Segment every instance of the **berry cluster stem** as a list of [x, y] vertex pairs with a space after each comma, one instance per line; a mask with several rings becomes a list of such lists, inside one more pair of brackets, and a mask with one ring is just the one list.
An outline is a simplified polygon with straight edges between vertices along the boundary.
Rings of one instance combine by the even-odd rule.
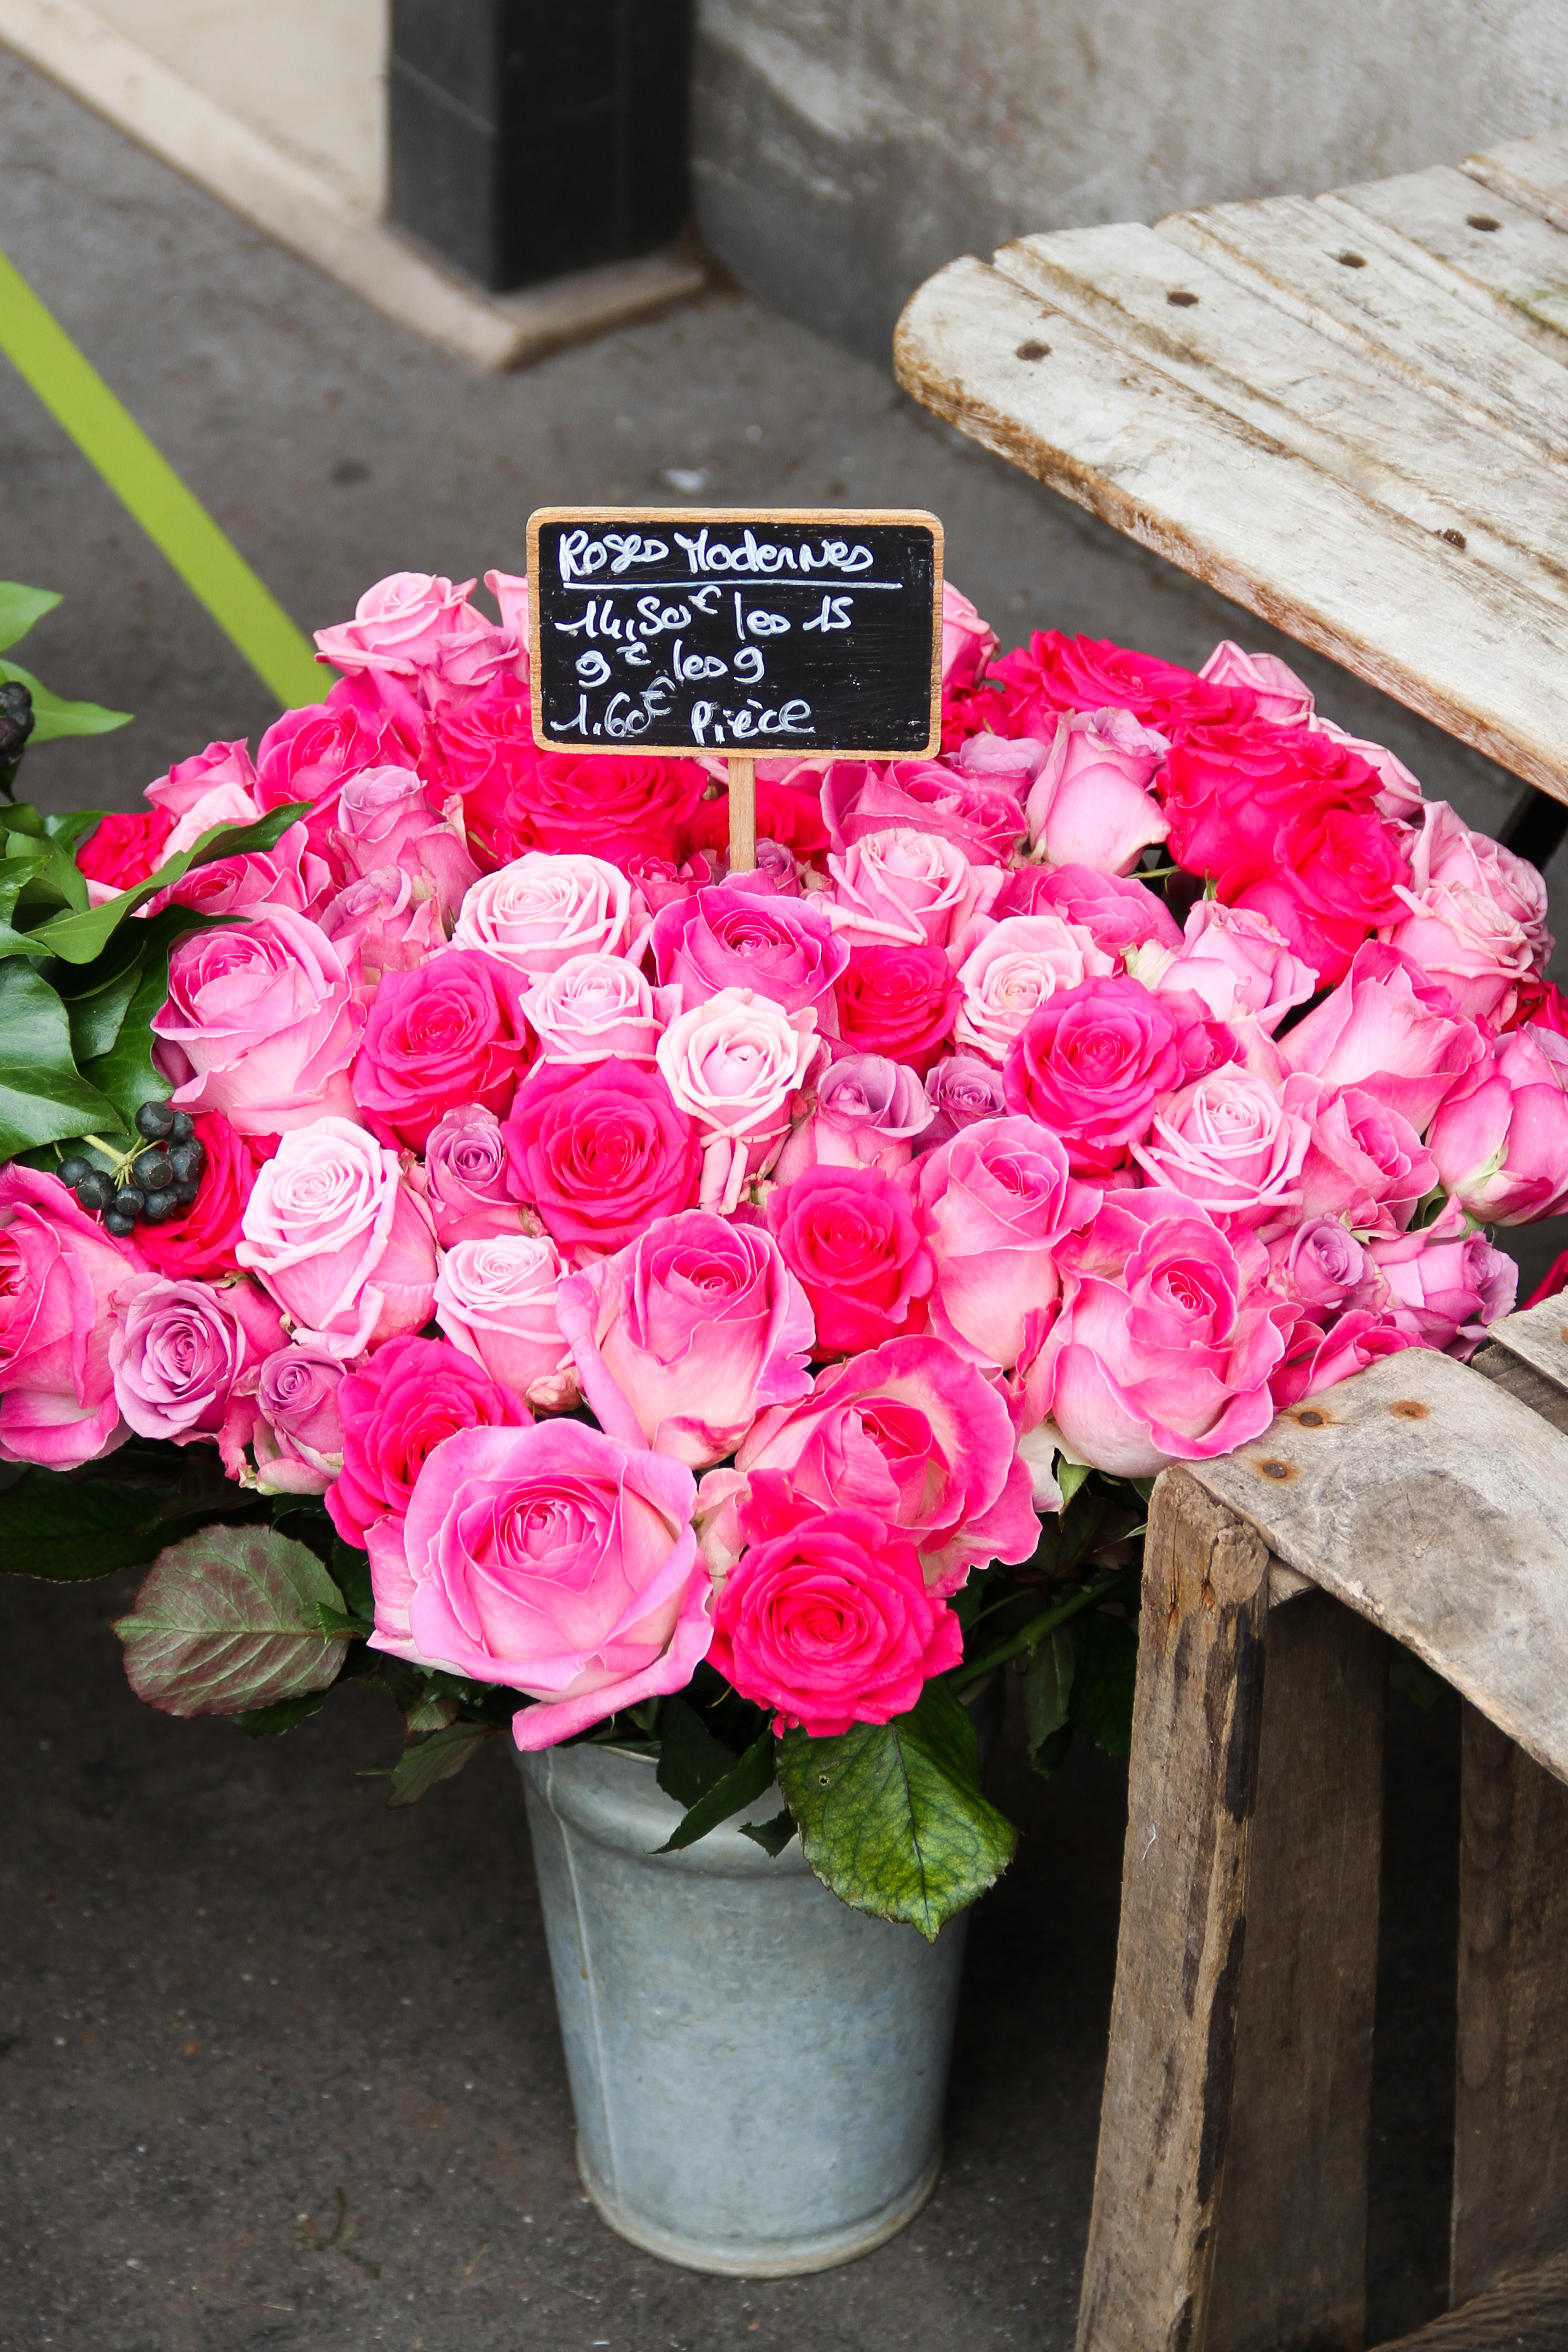
[[150, 1147], [144, 1143], [138, 1143], [128, 1152], [121, 1152], [114, 1146], [95, 1134], [89, 1134], [80, 1139], [107, 1156], [112, 1164], [108, 1173], [118, 1190], [131, 1182], [135, 1160]]

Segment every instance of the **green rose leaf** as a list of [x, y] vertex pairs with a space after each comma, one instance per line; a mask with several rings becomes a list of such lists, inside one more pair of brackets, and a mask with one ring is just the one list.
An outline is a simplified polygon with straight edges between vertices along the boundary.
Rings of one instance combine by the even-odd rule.
[[25, 1150], [121, 1124], [115, 1104], [79, 1073], [72, 1052], [70, 1025], [65, 1003], [27, 961], [14, 960], [0, 962], [0, 1159], [8, 1159]]
[[683, 1806], [692, 1806], [732, 1770], [737, 1757], [709, 1727], [700, 1716], [685, 1699], [672, 1695], [660, 1701], [658, 1721], [659, 1753], [657, 1778], [661, 1790]]
[[[764, 1732], [689, 1808], [658, 1853], [677, 1852], [697, 1842], [715, 1827], [763, 1795], [774, 1780], [774, 1740], [771, 1730]], [[660, 1775], [662, 1786], [663, 1760], [661, 1752]], [[661, 1712], [661, 1738], [664, 1717]]]
[[1063, 1624], [1042, 1641], [1026, 1673], [1023, 1685], [1028, 1751], [1032, 1763], [1040, 1749], [1068, 1724], [1070, 1697], [1075, 1672], [1074, 1635], [1071, 1624]]
[[1134, 1628], [1126, 1619], [1089, 1608], [1076, 1619], [1073, 1629], [1074, 1667], [1068, 1704], [1069, 1722], [1109, 1754], [1124, 1758], [1129, 1756], [1137, 1663], [1137, 1641]]
[[146, 1704], [178, 1717], [254, 1713], [327, 1687], [342, 1670], [345, 1638], [323, 1633], [316, 1613], [323, 1606], [342, 1612], [342, 1596], [314, 1553], [268, 1527], [211, 1526], [161, 1552], [141, 1587], [132, 1614], [118, 1622], [131, 1686]]
[[42, 617], [59, 604], [62, 599], [58, 593], [11, 582], [0, 582], [0, 651], [6, 650], [20, 640]]
[[32, 702], [35, 722], [30, 746], [68, 737], [102, 734], [129, 723], [132, 714], [109, 709], [88, 701], [72, 701], [56, 695], [29, 672], [18, 665], [0, 659], [0, 680], [20, 684], [27, 688]]
[[395, 1768], [371, 1768], [371, 1774], [389, 1778], [388, 1810], [416, 1803], [430, 1788], [463, 1770], [484, 1744], [496, 1735], [499, 1726], [468, 1722], [459, 1722], [411, 1741]]
[[295, 1727], [300, 1722], [318, 1713], [324, 1701], [324, 1692], [315, 1692], [282, 1701], [264, 1708], [241, 1713], [233, 1719], [251, 1738], [278, 1737]]
[[929, 1939], [996, 1879], [1012, 1857], [1018, 1833], [984, 1797], [979, 1782], [976, 1734], [965, 1708], [944, 1682], [928, 1682], [914, 1710], [883, 1727], [858, 1725], [836, 1738], [814, 1738], [796, 1728], [779, 1742], [778, 1778], [812, 1869], [842, 1900], [874, 1916], [910, 1923]]
[[776, 1858], [796, 1834], [796, 1826], [791, 1812], [786, 1808], [763, 1822], [746, 1822], [740, 1824], [741, 1833], [763, 1847], [772, 1858]]
[[6, 1492], [0, 1512], [0, 1571], [26, 1574], [53, 1580], [79, 1580], [107, 1575], [151, 1559], [164, 1540], [159, 1533], [160, 1514], [175, 1490], [130, 1487], [101, 1479], [79, 1479], [36, 1466], [26, 1471]]

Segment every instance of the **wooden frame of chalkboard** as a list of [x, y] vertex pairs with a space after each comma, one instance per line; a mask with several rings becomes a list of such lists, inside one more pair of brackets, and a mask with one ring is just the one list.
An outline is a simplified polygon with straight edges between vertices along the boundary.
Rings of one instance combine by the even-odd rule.
[[[725, 757], [731, 762], [789, 755], [890, 761], [933, 757], [941, 744], [942, 525], [926, 509], [542, 508], [531, 517], [527, 533], [533, 732], [544, 751]], [[562, 653], [545, 634], [570, 599], [572, 649]], [[574, 531], [586, 537], [566, 565], [598, 563], [574, 579], [563, 577], [563, 541]], [[622, 547], [606, 557], [607, 539], [586, 538], [608, 525], [621, 532]], [[793, 619], [766, 600], [803, 606]], [[588, 698], [614, 687], [595, 716]], [[779, 640], [793, 638], [785, 665]]]

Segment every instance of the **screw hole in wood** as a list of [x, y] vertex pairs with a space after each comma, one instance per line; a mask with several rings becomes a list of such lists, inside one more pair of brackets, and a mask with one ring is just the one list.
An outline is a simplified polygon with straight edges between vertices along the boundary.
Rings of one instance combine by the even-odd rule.
[[1050, 346], [1037, 341], [1030, 340], [1018, 346], [1015, 355], [1021, 361], [1035, 362], [1049, 355]]
[[1395, 1416], [1413, 1421], [1429, 1417], [1430, 1408], [1424, 1403], [1414, 1400], [1401, 1400], [1394, 1402], [1389, 1409]]
[[1364, 256], [1347, 249], [1341, 252], [1335, 257], [1340, 265], [1351, 268], [1358, 269], [1366, 267]]
[[1451, 527], [1442, 530], [1438, 535], [1447, 542], [1461, 551], [1465, 550], [1467, 542], [1465, 534], [1457, 529]]
[[1167, 292], [1166, 297], [1167, 303], [1173, 306], [1184, 308], [1196, 306], [1200, 299], [1198, 295], [1190, 291], [1180, 289], [1172, 289]]
[[1467, 215], [1467, 224], [1471, 229], [1481, 232], [1495, 232], [1500, 230], [1501, 223], [1492, 216], [1482, 215]]

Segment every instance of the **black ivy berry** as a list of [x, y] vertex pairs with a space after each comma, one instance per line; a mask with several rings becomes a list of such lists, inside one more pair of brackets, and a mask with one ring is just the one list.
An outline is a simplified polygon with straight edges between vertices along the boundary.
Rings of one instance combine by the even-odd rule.
[[175, 1113], [167, 1103], [154, 1098], [142, 1104], [136, 1111], [134, 1123], [138, 1133], [148, 1141], [163, 1141], [170, 1138], [176, 1118], [188, 1116]]
[[160, 1223], [177, 1214], [182, 1204], [177, 1201], [173, 1186], [148, 1192], [145, 1196], [142, 1213], [142, 1221], [152, 1224]]
[[61, 1181], [74, 1192], [84, 1179], [93, 1172], [92, 1163], [80, 1154], [74, 1153], [67, 1156], [61, 1162], [57, 1172]]
[[199, 1181], [195, 1176], [182, 1180], [176, 1180], [171, 1189], [171, 1195], [177, 1207], [183, 1210], [194, 1204], [199, 1193]]
[[117, 1201], [103, 1214], [104, 1230], [117, 1238], [128, 1238], [135, 1232], [136, 1213], [129, 1209], [122, 1201]]
[[135, 1163], [135, 1179], [143, 1191], [150, 1193], [166, 1189], [174, 1181], [175, 1173], [171, 1156], [163, 1150], [155, 1150], [140, 1155]]
[[89, 1170], [75, 1187], [79, 1205], [90, 1213], [107, 1213], [115, 1202], [114, 1186], [109, 1176], [95, 1170]]
[[171, 1146], [167, 1155], [174, 1181], [179, 1182], [198, 1178], [205, 1162], [205, 1155], [199, 1141], [194, 1140], [186, 1144]]
[[168, 1133], [169, 1140], [175, 1145], [188, 1144], [193, 1141], [195, 1134], [194, 1119], [188, 1112], [178, 1110], [172, 1113], [172, 1121]]

